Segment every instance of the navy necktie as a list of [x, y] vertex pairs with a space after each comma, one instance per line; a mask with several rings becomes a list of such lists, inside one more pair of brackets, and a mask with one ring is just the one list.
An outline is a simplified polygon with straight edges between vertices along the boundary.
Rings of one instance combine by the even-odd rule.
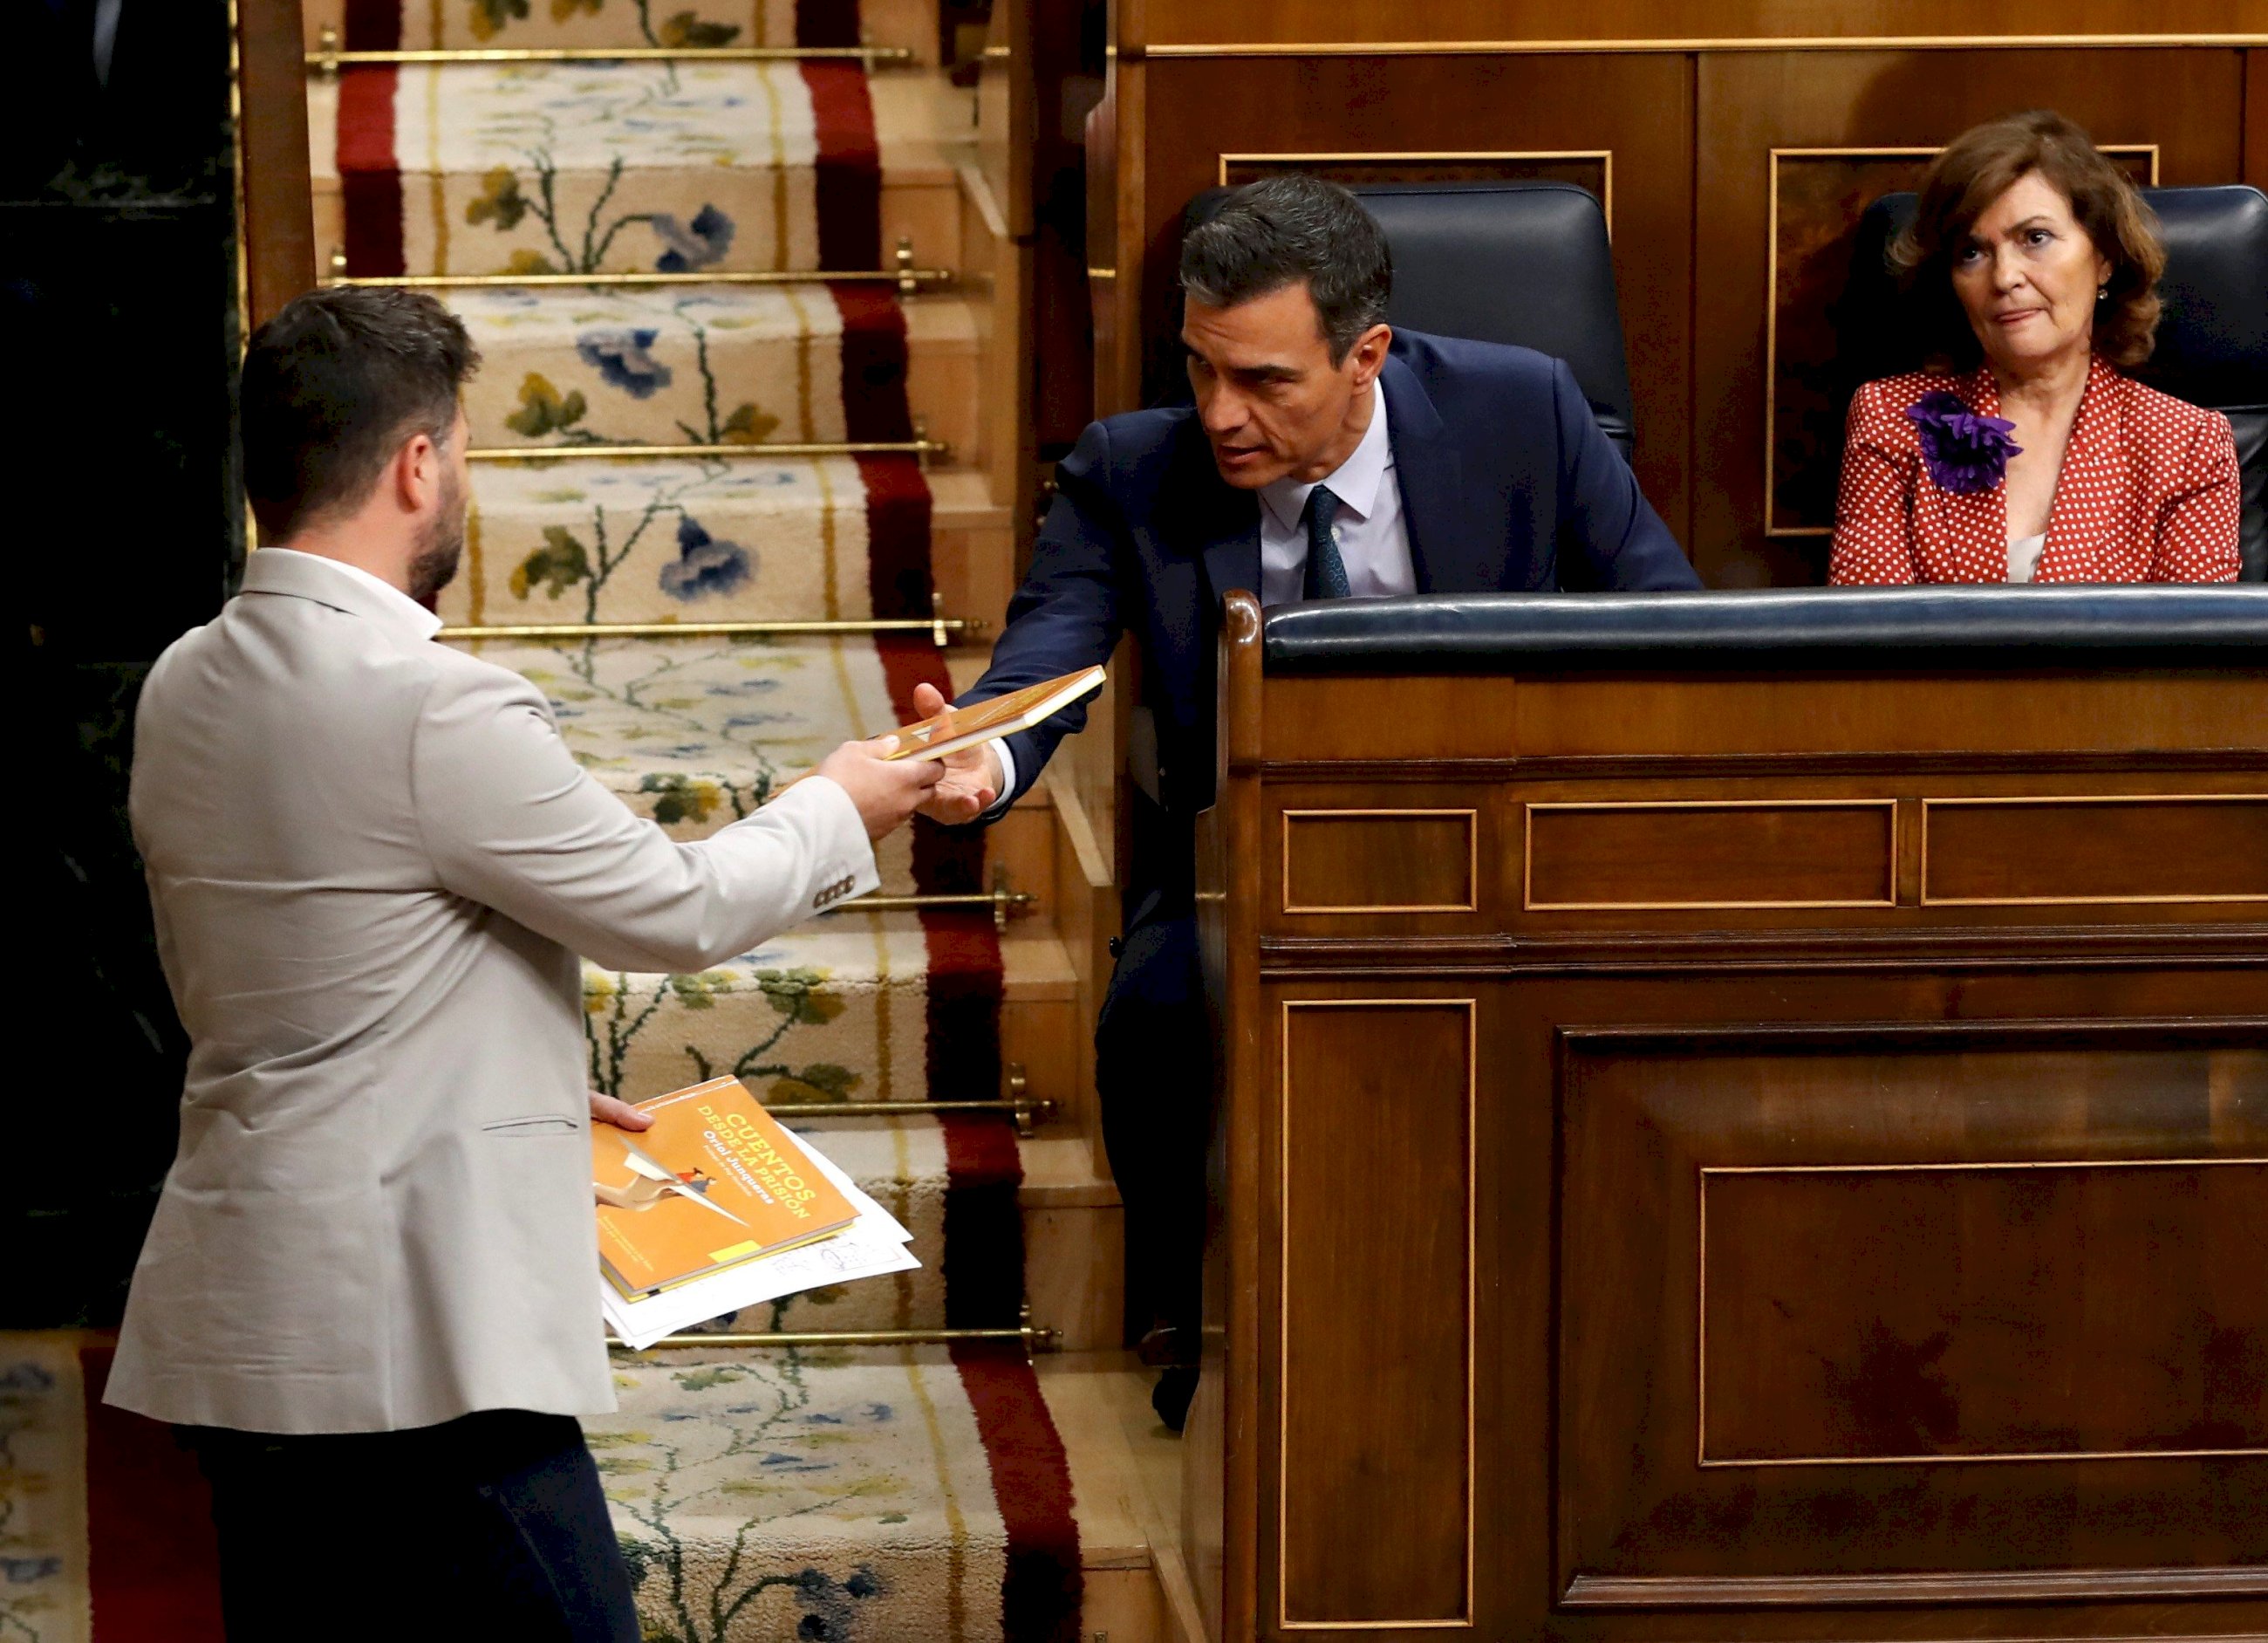
[[1318, 484], [1310, 491], [1303, 512], [1307, 538], [1307, 553], [1303, 576], [1302, 600], [1342, 599], [1351, 595], [1351, 586], [1332, 527], [1342, 500], [1326, 486]]

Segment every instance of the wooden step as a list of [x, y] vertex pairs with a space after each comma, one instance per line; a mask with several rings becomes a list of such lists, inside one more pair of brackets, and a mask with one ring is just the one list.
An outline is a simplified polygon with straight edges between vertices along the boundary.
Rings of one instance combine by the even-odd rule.
[[1182, 1444], [1159, 1423], [1148, 1402], [1154, 1374], [1122, 1351], [1045, 1355], [1035, 1362], [1042, 1395], [1065, 1447], [1078, 1510], [1085, 1589], [1081, 1621], [1085, 1638], [1116, 1643], [1205, 1643], [1203, 1625], [1180, 1552]]
[[932, 577], [946, 614], [986, 623], [985, 633], [968, 642], [972, 652], [986, 656], [1005, 620], [1007, 603], [1013, 592], [1013, 532], [1009, 506], [993, 500], [987, 473], [956, 460], [953, 467], [931, 469]]
[[[975, 93], [953, 87], [939, 73], [909, 71], [879, 72], [870, 79], [881, 167], [881, 240], [887, 255], [902, 239], [909, 239], [917, 266], [961, 271], [964, 266], [961, 168], [975, 160]], [[311, 77], [308, 82], [310, 164], [317, 255], [323, 259], [344, 240], [344, 222], [336, 157], [338, 82]]]

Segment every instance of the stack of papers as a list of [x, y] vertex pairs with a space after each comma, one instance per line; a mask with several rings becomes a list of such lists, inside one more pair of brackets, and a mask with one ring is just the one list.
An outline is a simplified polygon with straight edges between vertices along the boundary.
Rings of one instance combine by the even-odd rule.
[[625, 1299], [612, 1285], [601, 1284], [602, 1312], [608, 1328], [624, 1345], [641, 1350], [666, 1335], [685, 1330], [721, 1315], [813, 1288], [920, 1267], [908, 1249], [911, 1234], [882, 1206], [858, 1189], [832, 1161], [806, 1146], [806, 1156], [859, 1210], [852, 1226], [822, 1241], [796, 1247], [690, 1280], [642, 1299]]
[[602, 1315], [615, 1337], [636, 1350], [711, 1319], [809, 1289], [917, 1267], [908, 1231], [831, 1160], [777, 1124], [734, 1079], [721, 1078], [639, 1105], [656, 1123], [643, 1132], [593, 1125], [593, 1179], [600, 1234]]

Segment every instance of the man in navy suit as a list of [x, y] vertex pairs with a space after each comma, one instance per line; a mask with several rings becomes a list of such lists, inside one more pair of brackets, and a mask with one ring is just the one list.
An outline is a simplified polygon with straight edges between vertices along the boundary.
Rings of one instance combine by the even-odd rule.
[[[1186, 238], [1181, 268], [1192, 405], [1123, 414], [1093, 424], [1058, 468], [1059, 489], [990, 667], [965, 704], [1106, 661], [1128, 631], [1142, 651], [1134, 750], [1133, 848], [1117, 966], [1097, 1026], [1097, 1077], [1107, 1146], [1124, 1202], [1134, 1315], [1153, 1319], [1145, 1356], [1170, 1367], [1153, 1401], [1177, 1429], [1193, 1386], [1211, 1061], [1195, 938], [1193, 817], [1213, 799], [1216, 637], [1225, 594], [1244, 588], [1270, 605], [1304, 599], [1425, 593], [1697, 588], [1689, 561], [1652, 509], [1564, 363], [1526, 349], [1394, 331], [1384, 322], [1392, 271], [1383, 232], [1345, 189], [1291, 174], [1248, 185]], [[996, 815], [1035, 780], [1060, 739], [1083, 725], [1078, 706], [1030, 731], [961, 756], [936, 790], [938, 812], [973, 793]], [[932, 690], [916, 703], [924, 715], [945, 705]]]

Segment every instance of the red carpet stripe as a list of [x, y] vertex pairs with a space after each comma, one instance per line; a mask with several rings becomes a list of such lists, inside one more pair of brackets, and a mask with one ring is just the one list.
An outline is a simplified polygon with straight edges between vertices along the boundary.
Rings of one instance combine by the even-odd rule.
[[816, 129], [816, 193], [821, 269], [866, 269], [882, 267], [880, 218], [880, 180], [879, 149], [865, 69], [855, 62], [825, 61], [803, 63], [799, 67], [814, 107]]
[[217, 1544], [209, 1491], [192, 1455], [177, 1444], [170, 1427], [100, 1403], [114, 1353], [109, 1346], [84, 1346], [80, 1351], [85, 1403], [90, 1578], [94, 1643], [223, 1643]]
[[1003, 1583], [1003, 1634], [1008, 1643], [1079, 1643], [1083, 1586], [1079, 1539], [1067, 1457], [1029, 1362], [1018, 1349], [980, 1345], [955, 1346], [952, 1355], [973, 1406], [1006, 1533], [1006, 1567]]

